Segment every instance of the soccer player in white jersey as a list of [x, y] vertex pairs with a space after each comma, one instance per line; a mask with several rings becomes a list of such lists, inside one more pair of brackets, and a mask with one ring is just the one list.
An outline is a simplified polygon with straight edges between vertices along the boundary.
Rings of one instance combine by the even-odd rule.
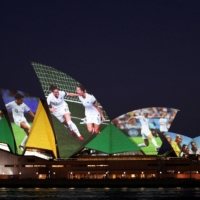
[[70, 112], [68, 106], [68, 105], [64, 100], [64, 98], [66, 94], [67, 93], [63, 91], [59, 91], [57, 87], [53, 85], [51, 85], [49, 89], [53, 92], [49, 94], [47, 98], [47, 102], [50, 107], [51, 105], [51, 108], [49, 108], [50, 112], [62, 123], [63, 123], [65, 127], [69, 127], [70, 130], [73, 135], [75, 133], [82, 142], [83, 138], [80, 133], [76, 125], [72, 122]]
[[149, 140], [147, 139], [150, 139], [153, 144], [154, 145], [156, 150], [159, 151], [160, 147], [157, 143], [151, 132], [149, 128], [149, 118], [151, 118], [147, 115], [149, 115], [147, 110], [144, 110], [143, 113], [143, 115], [134, 116], [129, 118], [126, 122], [127, 123], [132, 119], [134, 118], [139, 120], [141, 124], [141, 134], [144, 141], [144, 143], [140, 144], [138, 144], [138, 147], [145, 147], [149, 146]]
[[24, 147], [27, 141], [30, 130], [30, 126], [27, 121], [25, 117], [24, 116], [24, 112], [26, 111], [33, 117], [35, 116], [33, 112], [30, 109], [24, 102], [24, 96], [21, 94], [17, 93], [15, 96], [15, 101], [10, 102], [5, 105], [7, 109], [11, 109], [12, 110], [12, 114], [15, 124], [20, 127], [25, 131], [26, 135], [23, 140], [19, 146], [20, 149], [23, 150], [24, 150]]
[[73, 97], [78, 96], [80, 101], [81, 101], [84, 107], [85, 107], [85, 111], [86, 121], [88, 132], [92, 134], [94, 132], [95, 134], [99, 134], [100, 133], [99, 126], [101, 123], [101, 118], [104, 122], [105, 119], [103, 115], [102, 111], [98, 105], [98, 104], [94, 96], [87, 93], [85, 88], [81, 85], [79, 85], [76, 89], [77, 94], [71, 93], [67, 93], [67, 95]]
[[159, 120], [160, 130], [161, 133], [167, 132], [168, 131], [168, 127], [169, 123], [166, 117], [167, 116], [167, 112], [164, 110]]

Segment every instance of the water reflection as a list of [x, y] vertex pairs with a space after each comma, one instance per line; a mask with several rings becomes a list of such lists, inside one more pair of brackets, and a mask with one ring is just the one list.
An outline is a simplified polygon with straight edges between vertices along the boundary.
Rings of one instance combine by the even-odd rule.
[[200, 191], [198, 187], [194, 188], [183, 188], [179, 187], [173, 188], [130, 188], [125, 187], [121, 188], [77, 188], [71, 187], [73, 188], [0, 188], [0, 200], [12, 200], [25, 199], [33, 200], [31, 199], [52, 200], [52, 199], [59, 200], [63, 199], [78, 200], [85, 199], [89, 200], [93, 199], [98, 200], [102, 199], [109, 200], [137, 199], [142, 200], [164, 199], [169, 200], [169, 198], [177, 199], [179, 198], [184, 199], [188, 199], [192, 196], [192, 199], [200, 199]]

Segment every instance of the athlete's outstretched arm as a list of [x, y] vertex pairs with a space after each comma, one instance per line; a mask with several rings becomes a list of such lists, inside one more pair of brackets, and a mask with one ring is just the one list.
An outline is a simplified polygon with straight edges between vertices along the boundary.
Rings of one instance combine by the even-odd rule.
[[11, 102], [10, 102], [4, 105], [7, 107], [5, 108], [10, 109], [11, 107]]
[[30, 116], [31, 115], [34, 119], [35, 116], [33, 112], [29, 110], [28, 112]]
[[129, 118], [129, 119], [124, 122], [127, 123], [130, 121], [130, 120], [138, 118], [136, 117], [136, 113], [135, 112], [131, 113], [133, 114], [133, 116]]
[[66, 91], [66, 95], [71, 97], [75, 97], [80, 96], [78, 94], [74, 93], [67, 93]]
[[158, 115], [154, 116], [150, 116], [150, 118], [155, 118], [159, 119], [163, 117], [161, 116], [156, 116]]
[[127, 124], [130, 120], [135, 119], [136, 119], [135, 116], [133, 116], [129, 118], [126, 122]]

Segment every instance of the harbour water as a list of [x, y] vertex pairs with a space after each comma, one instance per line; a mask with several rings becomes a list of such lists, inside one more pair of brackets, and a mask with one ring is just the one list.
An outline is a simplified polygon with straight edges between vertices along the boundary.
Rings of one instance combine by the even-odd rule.
[[200, 199], [200, 188], [185, 188], [177, 187], [175, 188], [0, 188], [0, 200], [9, 200], [13, 199], [18, 200], [18, 199], [39, 200], [59, 200], [63, 199], [76, 200], [87, 200], [93, 199], [98, 200], [102, 199], [109, 200], [136, 199], [140, 200], [163, 199], [169, 200], [174, 199], [190, 199], [188, 198], [196, 199]]

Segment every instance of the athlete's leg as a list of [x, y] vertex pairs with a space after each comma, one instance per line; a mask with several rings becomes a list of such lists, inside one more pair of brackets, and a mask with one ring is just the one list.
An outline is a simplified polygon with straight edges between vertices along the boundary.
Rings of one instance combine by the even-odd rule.
[[148, 137], [151, 141], [155, 147], [157, 151], [158, 151], [160, 147], [157, 143], [155, 139], [151, 133], [148, 135]]
[[26, 133], [28, 137], [29, 134], [30, 128], [29, 124], [28, 126], [27, 123], [23, 122], [22, 122], [21, 121], [20, 126]]
[[94, 130], [93, 123], [87, 123], [87, 128], [89, 133], [93, 134]]
[[70, 129], [70, 131], [72, 131], [68, 125], [67, 121], [65, 120], [61, 123], [64, 124], [65, 127]]
[[148, 138], [145, 133], [144, 131], [141, 131], [142, 138], [144, 141], [144, 143], [138, 144], [138, 147], [145, 147], [149, 146], [149, 142]]
[[26, 135], [20, 145], [19, 148], [21, 148], [22, 147], [23, 149], [28, 139], [28, 136]]
[[93, 128], [94, 126], [94, 132], [95, 134], [99, 134], [100, 133], [99, 129], [99, 125], [95, 124], [94, 124]]
[[154, 145], [154, 146], [158, 146], [158, 145], [155, 139], [152, 134], [149, 134], [148, 137], [152, 142]]
[[65, 113], [63, 117], [65, 118], [65, 122], [67, 123], [69, 128], [70, 128], [70, 130], [74, 131], [74, 133], [80, 138], [78, 139], [82, 139], [82, 137], [77, 127], [71, 120], [71, 118], [70, 113]]
[[144, 139], [144, 143], [138, 144], [138, 147], [145, 147], [149, 146], [149, 140], [148, 139]]
[[23, 140], [19, 146], [19, 147], [22, 151], [28, 139], [29, 131], [30, 131], [30, 127], [27, 123], [23, 122], [21, 122], [20, 125], [21, 128], [25, 131], [26, 135]]

